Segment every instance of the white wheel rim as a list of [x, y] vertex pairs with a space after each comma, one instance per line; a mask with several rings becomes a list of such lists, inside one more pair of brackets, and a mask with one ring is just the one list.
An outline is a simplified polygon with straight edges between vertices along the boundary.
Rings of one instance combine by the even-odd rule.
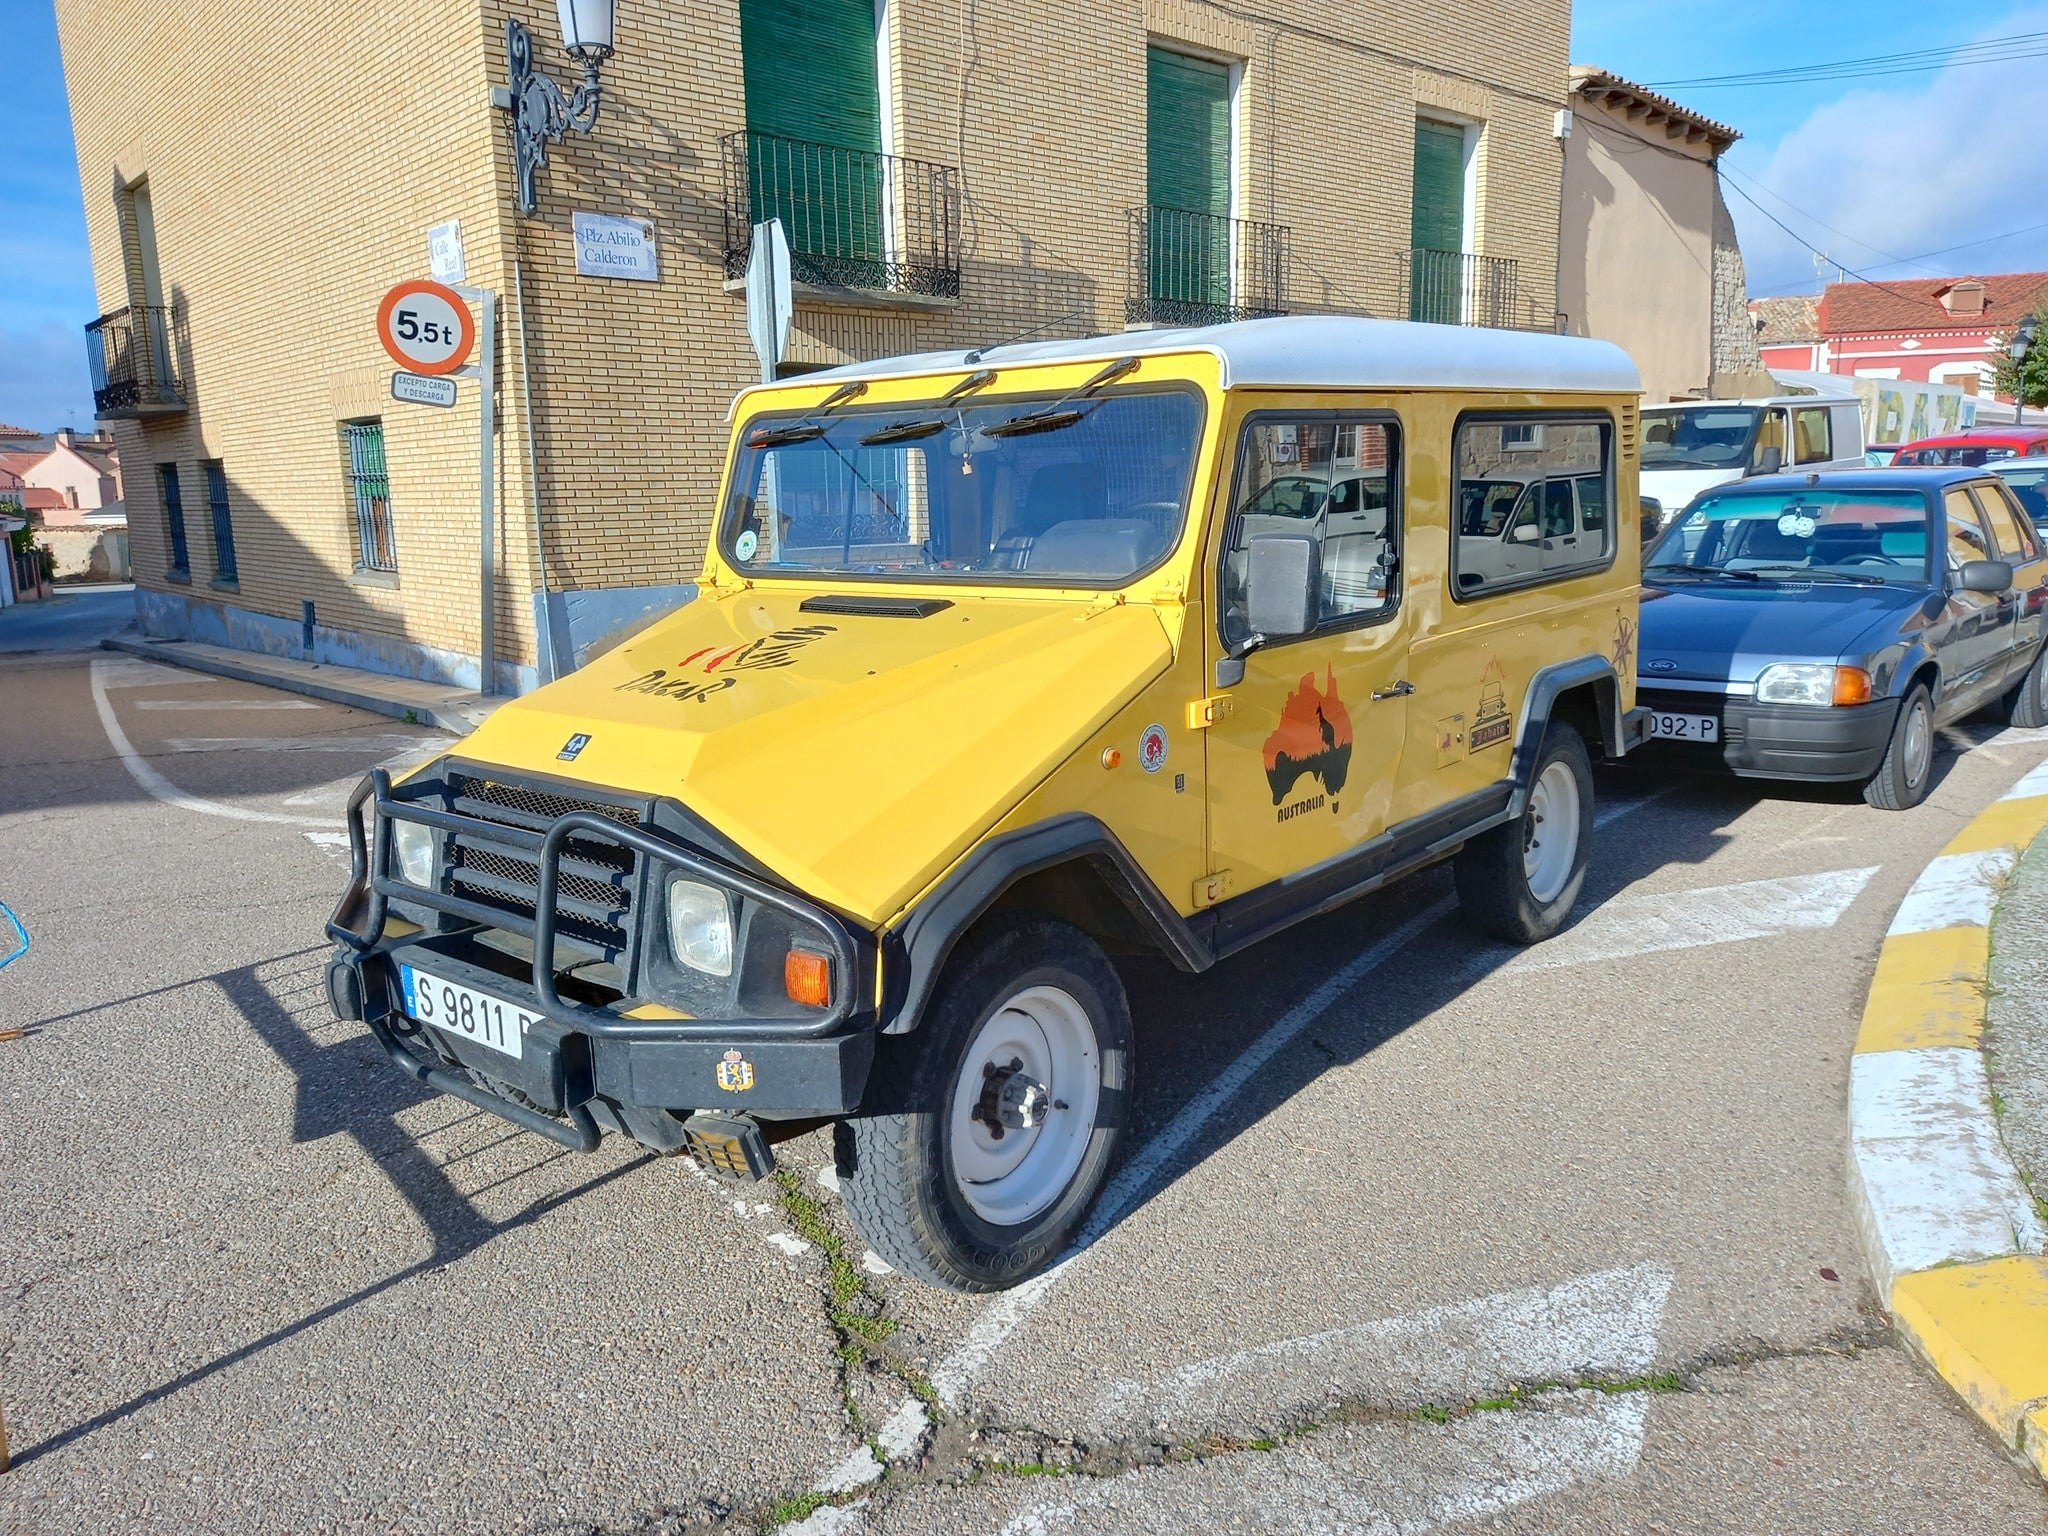
[[1531, 896], [1538, 904], [1548, 904], [1561, 894], [1570, 878], [1575, 861], [1580, 829], [1580, 791], [1576, 777], [1565, 762], [1553, 762], [1544, 769], [1533, 786], [1524, 820], [1524, 874]]
[[[1042, 1214], [1063, 1195], [1083, 1160], [1096, 1122], [1101, 1090], [1101, 1056], [1095, 1028], [1085, 1008], [1065, 989], [1036, 985], [1020, 991], [996, 1009], [980, 1027], [963, 1058], [948, 1109], [949, 1145], [954, 1177], [970, 1208], [983, 1220], [1001, 1226], [1018, 1226]], [[991, 1101], [1007, 1087], [1012, 1095], [1009, 1118]], [[1031, 1101], [1021, 1108], [1033, 1124], [1018, 1124], [1020, 1093]]]
[[1926, 775], [1931, 764], [1932, 748], [1932, 735], [1925, 706], [1916, 703], [1909, 712], [1904, 735], [1902, 757], [1906, 783], [1910, 786], [1917, 786]]

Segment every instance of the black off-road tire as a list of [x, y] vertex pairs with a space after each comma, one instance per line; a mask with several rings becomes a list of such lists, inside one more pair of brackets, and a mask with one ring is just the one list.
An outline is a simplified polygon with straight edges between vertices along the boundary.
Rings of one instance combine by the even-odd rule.
[[1468, 924], [1484, 934], [1518, 944], [1534, 944], [1552, 936], [1566, 925], [1583, 887], [1594, 827], [1593, 779], [1588, 751], [1578, 732], [1566, 723], [1549, 724], [1530, 782], [1534, 786], [1552, 765], [1563, 764], [1578, 788], [1577, 841], [1569, 876], [1548, 901], [1539, 901], [1531, 889], [1523, 855], [1531, 833], [1541, 831], [1531, 823], [1537, 811], [1533, 794], [1522, 815], [1467, 842], [1452, 863], [1461, 912]]
[[[1895, 811], [1911, 809], [1926, 799], [1933, 781], [1934, 735], [1935, 725], [1930, 693], [1924, 684], [1914, 684], [1902, 702], [1883, 761], [1862, 790], [1866, 802], [1876, 808]], [[1924, 761], [1918, 765], [1918, 778], [1914, 779], [1913, 753], [1908, 749], [1908, 739], [1916, 710], [1923, 714], [1926, 739]]]
[[[965, 1293], [1009, 1289], [1053, 1263], [1077, 1236], [1114, 1160], [1128, 1118], [1132, 1077], [1132, 1025], [1121, 979], [1097, 944], [1073, 926], [1044, 916], [999, 916], [955, 951], [918, 1026], [907, 1034], [880, 1038], [863, 1113], [834, 1127], [840, 1188], [850, 1215], [872, 1249], [895, 1269], [937, 1286]], [[1013, 1226], [994, 1225], [971, 1209], [952, 1171], [947, 1119], [957, 1073], [982, 1024], [1023, 989], [1037, 985], [1058, 986], [1083, 1007], [1096, 1034], [1101, 1092], [1086, 1150], [1062, 1193], [1037, 1216]]]
[[2011, 725], [2031, 729], [2048, 727], [2048, 646], [2044, 646], [2020, 682], [2008, 695], [2005, 701], [2005, 715]]

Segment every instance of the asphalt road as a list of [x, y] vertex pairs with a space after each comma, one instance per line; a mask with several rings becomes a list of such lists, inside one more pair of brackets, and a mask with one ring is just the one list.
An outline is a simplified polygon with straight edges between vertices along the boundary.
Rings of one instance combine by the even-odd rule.
[[[1147, 963], [1125, 969], [1140, 1032], [1138, 1126], [1087, 1249], [1020, 1293], [976, 1300], [921, 1289], [867, 1261], [833, 1194], [823, 1135], [781, 1149], [796, 1183], [738, 1193], [616, 1144], [583, 1158], [403, 1083], [323, 1002], [321, 926], [343, 876], [335, 819], [350, 782], [373, 763], [418, 761], [446, 739], [347, 710], [127, 659], [77, 652], [0, 661], [0, 897], [30, 928], [32, 949], [0, 972], [0, 1074], [0, 1397], [17, 1465], [0, 1480], [0, 1531], [651, 1533], [700, 1527], [834, 1533], [1420, 1532], [1442, 1530], [2040, 1532], [2048, 1498], [1889, 1336], [1861, 1268], [1843, 1190], [1845, 1067], [1877, 943], [1901, 894], [1958, 825], [2048, 753], [2048, 732], [1956, 731], [1930, 804], [1889, 816], [1850, 797], [1635, 770], [1605, 776], [1588, 910], [1570, 933], [1532, 952], [1477, 943], [1458, 926], [1440, 870], [1312, 923], [1197, 978]], [[873, 1442], [895, 1461], [884, 1483], [857, 1490]], [[842, 1248], [841, 1305], [833, 1317], [827, 1246]]]

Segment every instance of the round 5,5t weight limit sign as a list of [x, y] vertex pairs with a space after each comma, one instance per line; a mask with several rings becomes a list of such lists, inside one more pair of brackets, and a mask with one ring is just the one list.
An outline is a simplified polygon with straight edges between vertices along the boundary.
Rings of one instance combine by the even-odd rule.
[[430, 280], [416, 280], [398, 284], [385, 295], [377, 315], [378, 336], [389, 355], [403, 368], [418, 374], [435, 375], [451, 373], [467, 361], [475, 342], [475, 322], [465, 301], [449, 286]]

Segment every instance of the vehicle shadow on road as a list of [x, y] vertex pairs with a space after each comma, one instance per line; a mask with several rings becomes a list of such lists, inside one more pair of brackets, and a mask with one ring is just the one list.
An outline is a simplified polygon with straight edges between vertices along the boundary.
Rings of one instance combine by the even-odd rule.
[[531, 1224], [655, 1161], [651, 1152], [543, 1197], [500, 1219], [487, 1218], [397, 1116], [435, 1095], [389, 1069], [371, 1036], [359, 1029], [322, 1041], [308, 1024], [334, 1026], [328, 1015], [322, 968], [325, 948], [302, 951], [214, 974], [183, 986], [210, 985], [294, 1076], [297, 1086], [289, 1140], [298, 1144], [346, 1133], [418, 1216], [431, 1237], [428, 1255], [102, 1411], [89, 1419], [15, 1452], [13, 1466], [26, 1466], [407, 1283], [475, 1252], [496, 1237]]

